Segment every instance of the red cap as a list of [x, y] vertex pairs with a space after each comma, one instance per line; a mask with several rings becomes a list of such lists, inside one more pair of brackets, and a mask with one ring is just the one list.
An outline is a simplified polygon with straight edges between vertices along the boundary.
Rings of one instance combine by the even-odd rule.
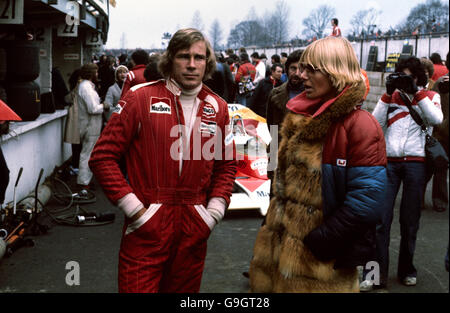
[[12, 109], [7, 106], [8, 105], [1, 100], [0, 101], [0, 120], [5, 121], [20, 121], [22, 120]]

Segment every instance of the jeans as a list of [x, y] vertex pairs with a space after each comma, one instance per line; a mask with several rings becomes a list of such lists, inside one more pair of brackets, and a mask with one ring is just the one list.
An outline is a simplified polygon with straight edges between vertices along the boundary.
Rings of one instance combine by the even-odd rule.
[[248, 98], [250, 98], [250, 96], [248, 95], [239, 95], [238, 93], [236, 101], [240, 104], [247, 107], [249, 106], [249, 103], [246, 102], [248, 102]]
[[418, 229], [421, 212], [421, 208], [423, 197], [423, 191], [426, 181], [426, 167], [424, 162], [388, 162], [387, 170], [388, 178], [388, 183], [384, 208], [384, 215], [381, 224], [377, 225], [377, 256], [380, 267], [380, 280], [381, 284], [386, 284], [388, 279], [390, 233], [396, 196], [397, 196], [400, 185], [403, 181], [403, 192], [401, 201], [399, 218], [401, 237], [398, 263], [397, 276], [401, 280], [408, 276], [416, 277], [417, 271], [413, 264], [413, 260]]

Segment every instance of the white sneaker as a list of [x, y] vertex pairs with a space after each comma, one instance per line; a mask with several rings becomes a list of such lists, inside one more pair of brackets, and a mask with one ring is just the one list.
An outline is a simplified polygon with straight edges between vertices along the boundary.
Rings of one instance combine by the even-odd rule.
[[406, 286], [415, 286], [417, 284], [417, 280], [416, 277], [405, 277], [403, 280], [403, 284]]
[[373, 280], [365, 280], [360, 283], [360, 292], [368, 292], [373, 290], [374, 288], [374, 284]]

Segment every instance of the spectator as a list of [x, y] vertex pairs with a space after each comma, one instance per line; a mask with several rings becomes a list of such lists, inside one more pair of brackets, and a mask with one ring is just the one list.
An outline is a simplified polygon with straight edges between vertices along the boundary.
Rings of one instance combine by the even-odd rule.
[[265, 66], [267, 62], [267, 57], [265, 53], [262, 53], [260, 56], [261, 63], [262, 62], [263, 62]]
[[256, 70], [254, 66], [250, 63], [249, 58], [247, 53], [240, 53], [240, 65], [238, 69], [237, 73], [235, 77], [235, 81], [238, 86], [237, 102], [242, 105], [247, 106], [247, 100], [252, 96], [254, 87], [254, 81], [256, 74]]
[[[439, 93], [441, 98], [441, 106], [443, 114], [443, 120], [441, 124], [435, 126], [433, 130], [433, 135], [441, 144], [448, 156], [449, 154], [449, 121], [448, 117], [449, 111], [449, 53], [447, 53], [446, 63], [447, 71], [446, 75], [440, 77], [434, 85], [433, 90], [434, 91]], [[448, 208], [448, 186], [447, 182], [448, 168], [436, 169], [433, 174], [432, 199], [434, 211], [443, 212]]]
[[58, 67], [53, 67], [52, 72], [52, 93], [54, 97], [55, 103], [55, 107], [58, 109], [64, 109], [65, 105], [67, 104], [65, 101], [65, 97], [69, 92], [65, 83], [62, 75]]
[[104, 103], [106, 108], [107, 107], [110, 109], [104, 112], [104, 118], [106, 122], [109, 120], [113, 111], [116, 111], [118, 102], [119, 102], [121, 94], [121, 90], [126, 77], [128, 73], [128, 68], [123, 65], [119, 65], [115, 71], [115, 76], [116, 82], [111, 86], [109, 88], [106, 95]]
[[115, 63], [116, 61], [114, 56], [110, 55], [106, 57], [106, 61], [99, 66], [98, 72], [99, 94], [101, 101], [104, 101], [107, 92], [109, 87], [113, 85], [115, 82]]
[[[202, 81], [212, 75], [215, 65], [215, 57], [210, 44], [200, 32], [194, 29], [181, 29], [173, 35], [159, 65], [160, 72], [166, 78], [153, 84], [144, 84], [130, 90], [121, 101], [123, 108], [120, 113], [114, 114], [104, 130], [95, 148], [89, 163], [108, 198], [122, 209], [126, 216], [119, 258], [119, 292], [137, 292], [188, 293], [199, 292], [207, 246], [207, 241], [213, 228], [222, 218], [229, 203], [236, 172], [234, 144], [225, 142], [228, 135], [226, 127], [229, 123], [227, 103], [203, 86]], [[129, 182], [121, 174], [118, 163], [122, 156], [126, 157]], [[191, 140], [200, 144], [198, 158], [189, 153]], [[220, 156], [212, 159], [207, 150], [214, 155], [216, 148], [210, 146], [211, 140], [220, 144]], [[178, 130], [182, 120], [186, 131], [181, 133], [179, 139], [173, 138], [173, 130]]]
[[216, 68], [211, 78], [205, 81], [205, 85], [209, 87], [214, 92], [221, 97], [227, 102], [231, 102], [231, 95], [233, 87], [234, 81], [230, 70], [228, 66], [219, 60], [224, 60], [220, 55], [216, 55]]
[[247, 53], [246, 49], [244, 48], [246, 47], [243, 47], [239, 48], [239, 56], [243, 53]]
[[137, 49], [132, 53], [131, 58], [131, 69], [128, 74], [123, 86], [121, 94], [121, 99], [123, 99], [130, 88], [136, 85], [147, 82], [144, 76], [144, 73], [146, 66], [149, 62], [149, 55], [146, 51], [141, 49]]
[[424, 67], [426, 76], [427, 76], [427, 82], [426, 89], [431, 90], [432, 90], [435, 82], [431, 79], [434, 73], [434, 66], [432, 62], [428, 59], [424, 57], [419, 59]]
[[430, 56], [430, 60], [433, 62], [434, 66], [434, 73], [431, 78], [434, 81], [436, 81], [442, 76], [449, 72], [448, 71], [447, 67], [444, 65], [443, 66], [443, 62], [439, 53], [434, 53]]
[[271, 61], [270, 65], [268, 64], [266, 64], [266, 77], [268, 77], [270, 75], [271, 71], [271, 65], [277, 63], [281, 63], [281, 59], [279, 55], [277, 54], [275, 54], [271, 56]]
[[227, 63], [229, 67], [233, 79], [233, 83], [231, 84], [231, 88], [229, 98], [229, 102], [233, 104], [236, 100], [237, 94], [237, 84], [235, 83], [235, 79], [239, 65], [239, 57], [235, 54], [231, 54], [227, 59]]
[[98, 73], [98, 69], [97, 64], [89, 63], [82, 66], [80, 72], [81, 81], [79, 84], [75, 94], [75, 100], [74, 104], [78, 104], [78, 126], [80, 134], [80, 141], [82, 145], [80, 156], [79, 171], [77, 179], [77, 183], [81, 189], [81, 193], [85, 189], [89, 189], [93, 174], [90, 169], [88, 163], [91, 153], [98, 138], [101, 132], [102, 124], [102, 112], [108, 107], [100, 102], [100, 98], [95, 89], [95, 85], [97, 81]]
[[119, 64], [120, 65], [128, 66], [127, 65], [127, 61], [128, 57], [127, 54], [121, 53], [123, 54], [120, 54], [118, 58]]
[[[280, 292], [285, 293], [300, 292], [358, 292], [358, 275], [357, 266], [373, 260], [375, 227], [380, 217], [379, 208], [384, 200], [384, 190], [386, 182], [386, 157], [382, 131], [375, 119], [366, 111], [359, 108], [366, 89], [355, 53], [349, 41], [345, 38], [327, 37], [311, 43], [303, 53], [299, 63], [305, 91], [288, 102], [287, 106], [290, 111], [286, 116], [283, 123], [274, 184], [274, 194], [266, 216], [266, 223], [260, 229], [255, 242], [254, 255], [250, 268], [250, 287], [253, 292]], [[367, 151], [371, 151], [369, 159]]]
[[75, 100], [79, 82], [81, 81], [80, 76], [81, 69], [76, 69], [69, 78], [69, 85], [70, 91], [65, 98], [65, 102], [69, 105], [68, 109], [68, 113], [65, 126], [64, 141], [71, 144], [72, 155], [71, 162], [69, 166], [69, 173], [74, 176], [78, 175], [79, 170], [79, 166], [80, 156], [82, 146], [80, 138], [80, 132], [78, 124], [79, 123], [78, 112], [79, 108]]
[[[273, 138], [270, 146], [270, 150], [275, 149], [276, 152], [281, 141], [281, 125], [288, 110], [286, 107], [287, 102], [304, 91], [304, 87], [298, 65], [302, 52], [302, 50], [296, 50], [289, 55], [285, 64], [288, 74], [288, 81], [280, 86], [272, 90], [268, 98], [266, 118], [268, 127], [277, 126], [278, 128], [278, 138]], [[273, 180], [273, 171], [269, 169], [268, 174], [269, 179]], [[271, 195], [273, 192], [273, 188], [271, 188]], [[275, 146], [275, 139], [278, 139]]]
[[147, 82], [157, 81], [158, 80], [163, 78], [163, 76], [159, 73], [158, 66], [159, 62], [162, 56], [158, 54], [154, 54], [149, 57], [149, 63], [148, 63], [144, 72], [144, 76]]
[[252, 62], [255, 67], [256, 73], [254, 81], [255, 86], [266, 77], [266, 68], [265, 63], [261, 62], [261, 60], [259, 54], [256, 52], [254, 52], [251, 56], [253, 62]]
[[281, 85], [282, 65], [278, 63], [279, 64], [273, 64], [271, 70], [271, 75], [259, 82], [250, 100], [249, 108], [254, 112], [260, 116], [266, 118], [267, 102], [269, 95], [273, 88], [275, 88]]
[[281, 59], [279, 55], [277, 54], [275, 54], [271, 56], [271, 64], [280, 63], [281, 63]]
[[[413, 97], [413, 108], [429, 126], [429, 131], [431, 135], [433, 125], [441, 124], [443, 118], [439, 96], [436, 92], [426, 90], [427, 78], [424, 67], [418, 58], [412, 57], [398, 62], [394, 71], [404, 73], [409, 76], [401, 77], [402, 81], [386, 82], [386, 92], [381, 98], [372, 113], [384, 129], [388, 162], [387, 170], [388, 176], [387, 191], [383, 205], [383, 221], [377, 228], [377, 260], [380, 266], [380, 287], [386, 287], [388, 279], [390, 232], [393, 216], [395, 201], [401, 183], [403, 183], [403, 190], [400, 208], [400, 219], [401, 236], [397, 275], [400, 282], [407, 286], [415, 286], [417, 282], [417, 271], [413, 263], [417, 232], [419, 228], [420, 215], [426, 181], [425, 150], [425, 134], [422, 133], [421, 128], [412, 118], [407, 107], [396, 88], [401, 88], [407, 92], [409, 97]], [[366, 280], [361, 283], [362, 292], [375, 288], [373, 282]]]
[[286, 62], [288, 56], [287, 53], [283, 52], [281, 52], [281, 59], [280, 61], [284, 68], [285, 65], [285, 61]]
[[339, 23], [338, 19], [336, 18], [332, 18], [331, 20], [332, 32], [330, 36], [339, 37], [341, 37], [342, 36], [341, 31], [338, 25]]

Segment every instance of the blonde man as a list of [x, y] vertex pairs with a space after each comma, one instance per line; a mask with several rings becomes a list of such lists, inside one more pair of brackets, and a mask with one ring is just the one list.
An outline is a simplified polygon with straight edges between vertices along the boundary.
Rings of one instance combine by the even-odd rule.
[[379, 208], [383, 201], [386, 178], [386, 153], [382, 130], [373, 116], [359, 107], [366, 89], [357, 59], [350, 43], [342, 37], [327, 37], [310, 44], [302, 54], [299, 64], [305, 91], [288, 102], [288, 112], [281, 127], [281, 142], [278, 152], [278, 163], [272, 187], [274, 195], [267, 213], [266, 224], [261, 227], [256, 239], [250, 270], [250, 284], [253, 292], [359, 292], [357, 266], [373, 261], [376, 223], [380, 220]]
[[[215, 226], [223, 217], [230, 200], [236, 169], [233, 142], [227, 140], [226, 126], [230, 121], [226, 102], [201, 83], [213, 73], [216, 65], [212, 48], [202, 33], [194, 29], [181, 29], [174, 34], [159, 64], [160, 73], [166, 78], [133, 87], [119, 103], [120, 109], [113, 114], [95, 148], [89, 164], [109, 199], [124, 211], [126, 218], [119, 258], [119, 292], [199, 292], [207, 246], [208, 237]], [[120, 172], [119, 161], [124, 156], [126, 160], [129, 184]]]

